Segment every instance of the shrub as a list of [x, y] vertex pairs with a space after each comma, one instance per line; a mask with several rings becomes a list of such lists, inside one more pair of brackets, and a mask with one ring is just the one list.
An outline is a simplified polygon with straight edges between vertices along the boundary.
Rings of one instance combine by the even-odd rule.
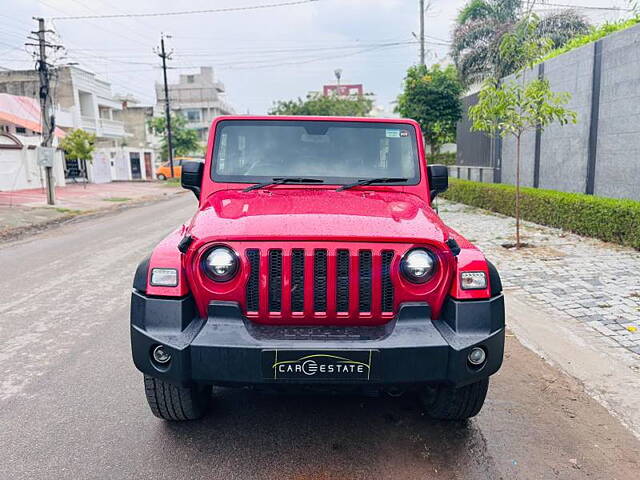
[[[640, 202], [600, 197], [589, 195], [523, 187], [521, 191], [521, 214], [523, 219], [540, 224], [563, 229], [574, 233], [624, 245], [640, 250]], [[449, 190], [443, 196], [450, 200], [511, 216], [515, 215], [515, 187], [510, 185], [481, 183], [465, 180], [450, 178]]]
[[446, 153], [427, 154], [427, 163], [429, 164], [456, 165], [456, 152], [444, 152]]
[[596, 41], [612, 33], [626, 29], [640, 23], [640, 16], [635, 16], [635, 17], [614, 22], [607, 22], [598, 27], [592, 29], [592, 31], [586, 34], [577, 36], [572, 39], [561, 47], [553, 50], [546, 55], [543, 59], [544, 61], [585, 45]]

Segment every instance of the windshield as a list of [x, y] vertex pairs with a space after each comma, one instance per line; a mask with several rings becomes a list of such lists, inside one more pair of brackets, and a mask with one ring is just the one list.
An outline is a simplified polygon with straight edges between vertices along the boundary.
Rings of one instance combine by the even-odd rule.
[[326, 184], [344, 184], [366, 179], [389, 177], [404, 180], [396, 184], [409, 185], [417, 184], [420, 178], [415, 131], [411, 125], [395, 123], [351, 122], [338, 121], [242, 120], [226, 120], [219, 123], [216, 132], [214, 156], [213, 180], [221, 182], [256, 183], [284, 177], [304, 177], [322, 180]]

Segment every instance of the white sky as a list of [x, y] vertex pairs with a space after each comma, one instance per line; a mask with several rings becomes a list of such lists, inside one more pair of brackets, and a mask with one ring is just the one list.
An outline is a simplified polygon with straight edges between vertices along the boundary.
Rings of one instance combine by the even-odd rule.
[[[56, 20], [51, 24], [68, 50], [68, 59], [112, 82], [114, 93], [131, 93], [146, 104], [154, 104], [154, 81], [161, 81], [160, 59], [151, 51], [158, 43], [161, 30], [173, 36], [166, 43], [174, 52], [169, 79], [197, 69], [200, 65], [213, 66], [216, 77], [227, 87], [227, 99], [239, 113], [265, 113], [274, 100], [304, 97], [309, 90], [320, 90], [323, 84], [334, 83], [334, 69], [342, 68], [342, 83], [363, 83], [366, 91], [376, 94], [377, 102], [391, 112], [391, 103], [398, 94], [407, 67], [417, 62], [419, 49], [411, 32], [419, 32], [418, 0], [320, 0], [311, 4], [250, 11], [125, 19], [75, 20]], [[164, 0], [0, 0], [0, 67], [22, 69], [33, 67], [33, 61], [23, 45], [30, 30], [36, 30], [32, 16], [54, 17], [83, 15], [160, 12], [207, 9], [279, 3], [287, 0], [192, 0], [179, 2]], [[453, 21], [464, 0], [432, 0], [426, 23], [428, 62], [433, 63], [446, 55]], [[627, 0], [539, 0], [538, 3], [553, 3], [585, 6], [628, 7]], [[594, 10], [580, 10], [597, 23], [619, 18], [625, 13]], [[411, 42], [398, 45], [379, 45], [398, 42]]]

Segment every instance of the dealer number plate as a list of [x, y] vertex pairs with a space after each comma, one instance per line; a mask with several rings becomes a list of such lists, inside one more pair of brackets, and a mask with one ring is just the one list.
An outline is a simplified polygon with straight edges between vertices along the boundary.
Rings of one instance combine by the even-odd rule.
[[269, 379], [320, 380], [335, 380], [339, 381], [358, 380], [365, 381], [372, 378], [372, 370], [377, 352], [376, 350], [324, 351], [282, 350], [263, 350], [262, 355], [262, 365], [264, 377]]

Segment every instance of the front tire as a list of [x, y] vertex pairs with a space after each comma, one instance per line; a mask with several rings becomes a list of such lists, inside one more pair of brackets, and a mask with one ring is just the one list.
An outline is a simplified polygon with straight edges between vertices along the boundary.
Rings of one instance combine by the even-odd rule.
[[158, 180], [163, 181], [167, 179], [167, 177], [163, 174], [158, 174], [157, 177]]
[[477, 382], [458, 388], [448, 385], [440, 385], [434, 388], [420, 392], [420, 401], [426, 413], [433, 418], [443, 420], [465, 420], [478, 414], [483, 406], [487, 392], [490, 379], [486, 378]]
[[208, 409], [211, 398], [211, 386], [206, 386], [196, 385], [188, 387], [184, 387], [168, 383], [148, 375], [144, 375], [145, 394], [150, 408], [153, 414], [157, 417], [165, 420], [176, 421], [196, 420], [204, 416]]

